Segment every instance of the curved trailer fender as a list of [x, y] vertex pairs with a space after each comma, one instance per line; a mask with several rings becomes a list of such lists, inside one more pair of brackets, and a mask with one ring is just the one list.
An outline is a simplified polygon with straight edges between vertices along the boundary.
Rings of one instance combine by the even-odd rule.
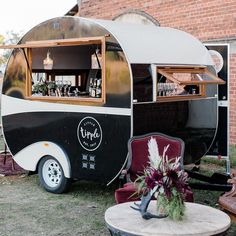
[[49, 155], [54, 157], [61, 165], [63, 169], [65, 177], [67, 178], [71, 178], [71, 168], [69, 159], [65, 152], [56, 144], [52, 142], [45, 141], [41, 141], [32, 144], [26, 147], [14, 155], [14, 160], [23, 168], [30, 171], [35, 171], [39, 162], [42, 157]]

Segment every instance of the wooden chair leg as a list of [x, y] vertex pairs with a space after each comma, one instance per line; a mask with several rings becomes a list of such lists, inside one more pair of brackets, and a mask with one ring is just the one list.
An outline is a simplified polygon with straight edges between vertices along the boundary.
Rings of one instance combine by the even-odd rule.
[[[3, 164], [5, 165], [6, 164], [6, 160], [10, 153], [9, 152], [7, 149], [7, 145], [5, 143], [4, 148], [4, 152], [3, 150], [0, 154], [3, 158]], [[13, 158], [12, 161], [12, 170], [15, 170], [15, 164]]]
[[5, 165], [6, 161], [6, 156], [4, 152], [0, 153], [0, 154], [3, 159], [3, 165]]
[[12, 169], [14, 172], [15, 168], [15, 162], [13, 158], [12, 159]]
[[4, 151], [0, 153], [0, 154], [3, 158], [3, 163], [5, 166], [6, 162], [7, 152], [7, 147], [5, 143], [4, 150]]
[[7, 154], [7, 145], [5, 143], [4, 148], [4, 161], [3, 163], [5, 166]]

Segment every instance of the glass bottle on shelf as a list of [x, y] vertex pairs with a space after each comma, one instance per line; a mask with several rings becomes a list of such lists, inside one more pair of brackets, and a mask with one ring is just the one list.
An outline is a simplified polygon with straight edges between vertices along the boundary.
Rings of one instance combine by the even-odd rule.
[[96, 98], [100, 98], [101, 96], [101, 79], [99, 79], [97, 80], [96, 91]]
[[93, 80], [93, 84], [91, 92], [91, 97], [96, 97], [96, 88], [97, 84], [97, 80], [96, 78]]
[[93, 82], [93, 78], [90, 78], [89, 85], [89, 96], [92, 96]]

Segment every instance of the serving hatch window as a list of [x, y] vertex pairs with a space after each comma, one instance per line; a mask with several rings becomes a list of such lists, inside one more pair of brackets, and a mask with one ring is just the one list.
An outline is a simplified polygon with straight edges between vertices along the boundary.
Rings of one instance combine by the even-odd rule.
[[106, 43], [105, 39], [106, 35], [101, 37], [76, 38], [68, 39], [49, 40], [37, 41], [30, 41], [23, 44], [15, 45], [9, 45], [8, 48], [21, 48], [27, 62], [26, 75], [26, 97], [31, 100], [37, 100], [67, 103], [87, 102], [104, 103], [105, 101], [105, 49]]
[[182, 100], [189, 100], [200, 99], [206, 97], [206, 85], [222, 84], [226, 83], [224, 81], [211, 72], [209, 71], [207, 67], [199, 67], [201, 66], [195, 67], [188, 66], [183, 67], [179, 66], [174, 67], [170, 66], [155, 66], [153, 79], [155, 80], [154, 85], [153, 100], [159, 102], [175, 101]]

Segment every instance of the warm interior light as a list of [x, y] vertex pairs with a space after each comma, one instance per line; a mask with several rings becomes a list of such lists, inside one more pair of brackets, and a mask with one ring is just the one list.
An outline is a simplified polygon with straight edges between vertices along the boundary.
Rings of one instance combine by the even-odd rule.
[[53, 65], [53, 61], [50, 57], [50, 53], [48, 50], [46, 58], [43, 60], [44, 69], [47, 70], [52, 70]]

